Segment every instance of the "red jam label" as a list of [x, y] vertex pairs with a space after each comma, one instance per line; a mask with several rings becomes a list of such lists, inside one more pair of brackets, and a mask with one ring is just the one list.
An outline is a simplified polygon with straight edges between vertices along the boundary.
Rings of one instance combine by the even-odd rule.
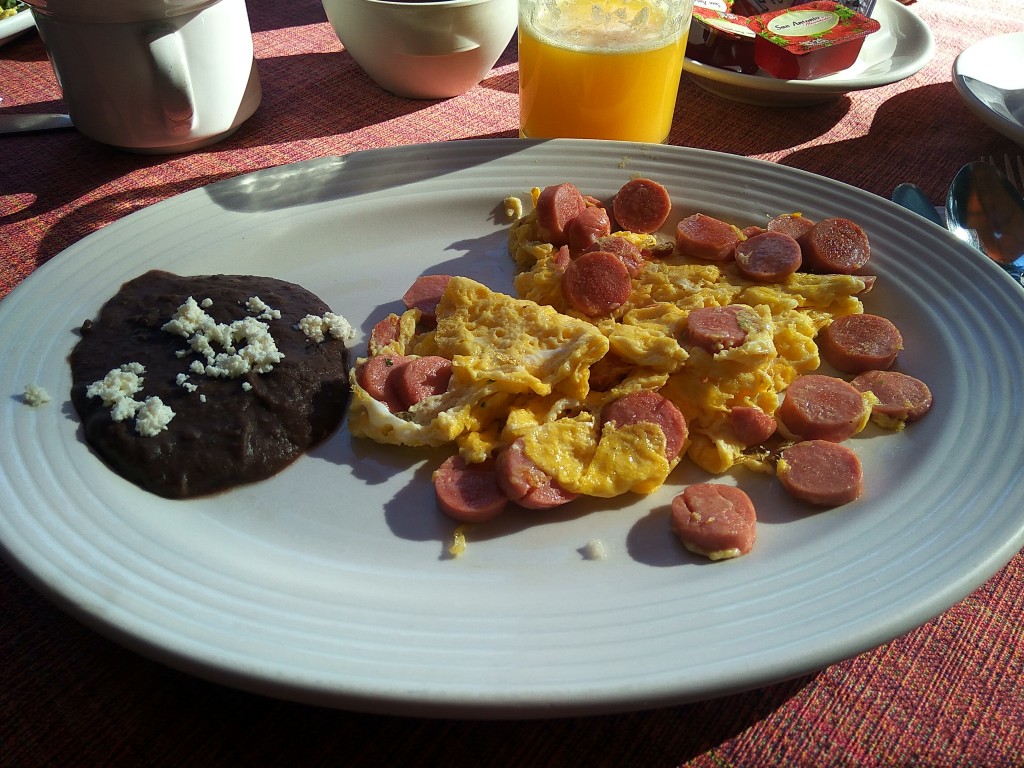
[[788, 9], [754, 17], [755, 26], [761, 36], [792, 53], [800, 54], [862, 38], [880, 28], [880, 23], [831, 0], [820, 0]]
[[805, 11], [796, 10], [784, 13], [768, 22], [765, 28], [774, 34], [786, 37], [811, 36], [821, 36], [833, 29], [839, 22], [839, 17], [834, 13], [809, 10]]

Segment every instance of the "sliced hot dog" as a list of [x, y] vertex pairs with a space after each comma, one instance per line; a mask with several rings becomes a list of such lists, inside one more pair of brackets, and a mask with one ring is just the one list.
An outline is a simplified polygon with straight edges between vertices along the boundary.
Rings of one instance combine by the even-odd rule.
[[452, 374], [452, 362], [441, 356], [425, 356], [409, 360], [398, 368], [393, 377], [395, 393], [402, 402], [405, 410], [428, 397], [441, 394], [447, 390]]
[[577, 495], [566, 490], [554, 479], [537, 466], [526, 454], [523, 440], [519, 438], [499, 453], [495, 463], [498, 485], [507, 498], [523, 507], [531, 509], [546, 509], [559, 506], [575, 499]]
[[688, 435], [688, 428], [684, 416], [672, 402], [660, 394], [649, 390], [643, 390], [624, 395], [604, 406], [601, 411], [600, 420], [602, 426], [607, 423], [613, 423], [618, 427], [641, 423], [652, 423], [661, 428], [666, 440], [666, 457], [670, 462], [678, 456]]
[[585, 249], [592, 245], [599, 239], [610, 234], [611, 230], [611, 221], [605, 209], [597, 206], [588, 206], [566, 226], [566, 234], [570, 249], [577, 252]]
[[676, 230], [676, 240], [678, 249], [682, 255], [709, 261], [724, 262], [734, 258], [736, 246], [741, 241], [741, 234], [736, 228], [726, 222], [701, 213], [697, 213], [679, 221]]
[[810, 270], [821, 273], [852, 274], [866, 265], [870, 258], [870, 245], [867, 235], [859, 225], [847, 218], [831, 217], [819, 221], [798, 239], [802, 249], [804, 264]]
[[746, 308], [741, 305], [728, 305], [719, 307], [703, 307], [692, 310], [687, 317], [686, 336], [690, 343], [703, 349], [713, 355], [723, 350], [743, 345], [748, 333], [742, 326], [740, 318]]
[[559, 248], [554, 257], [554, 264], [560, 272], [564, 274], [565, 271], [572, 262], [571, 254], [568, 245], [564, 245]]
[[607, 314], [625, 303], [632, 293], [632, 284], [629, 272], [621, 259], [614, 254], [604, 251], [591, 251], [576, 258], [566, 269], [562, 277], [561, 288], [566, 301], [576, 310], [591, 317]]
[[787, 234], [798, 240], [812, 228], [815, 222], [799, 214], [782, 214], [771, 219], [767, 224], [767, 230]]
[[736, 487], [722, 484], [704, 483], [689, 486], [671, 501], [673, 531], [687, 549], [715, 560], [731, 558], [751, 552], [756, 538], [756, 513], [753, 503], [744, 491]]
[[417, 308], [421, 313], [421, 321], [428, 325], [436, 323], [436, 308], [453, 276], [437, 274], [420, 276], [406, 292], [403, 297], [403, 302], [408, 309]]
[[854, 378], [851, 383], [860, 392], [872, 392], [880, 402], [872, 407], [872, 413], [903, 421], [915, 421], [925, 416], [932, 406], [933, 397], [929, 387], [922, 381], [914, 377], [895, 371], [876, 370], [862, 373]]
[[791, 236], [782, 232], [768, 231], [756, 235], [738, 243], [736, 247], [735, 258], [738, 270], [743, 276], [752, 281], [766, 283], [780, 283], [799, 269], [802, 262], [801, 245]]
[[814, 505], [833, 507], [851, 502], [859, 498], [863, 491], [863, 473], [860, 461], [856, 454], [847, 447], [833, 442], [821, 440], [810, 440], [793, 444], [783, 450], [777, 465], [777, 475], [783, 487], [794, 497]]
[[621, 228], [632, 232], [645, 233], [653, 233], [663, 226], [671, 211], [671, 199], [665, 187], [651, 179], [639, 178], [631, 180], [622, 186], [613, 199], [612, 204], [613, 212], [616, 222]]
[[453, 455], [444, 461], [432, 474], [437, 502], [444, 513], [461, 522], [482, 522], [496, 517], [507, 507], [508, 499], [497, 484], [497, 476], [492, 463], [485, 465], [467, 465], [459, 455]]
[[730, 409], [727, 418], [728, 423], [740, 445], [747, 446], [760, 445], [772, 437], [776, 431], [777, 425], [775, 418], [756, 406], [736, 406]]
[[569, 182], [546, 187], [541, 191], [536, 204], [538, 234], [543, 240], [557, 246], [568, 244], [567, 228], [571, 222], [587, 208], [586, 201], [578, 188]]
[[409, 357], [385, 353], [373, 356], [358, 365], [356, 369], [356, 378], [358, 383], [370, 396], [386, 405], [391, 412], [396, 413], [405, 409], [405, 404], [396, 387], [397, 376], [404, 365], [408, 363]]
[[857, 433], [866, 423], [870, 410], [858, 390], [851, 384], [839, 378], [818, 374], [809, 374], [798, 377], [787, 389], [783, 400], [776, 415], [789, 432], [805, 440], [822, 440], [840, 442]]
[[621, 259], [631, 277], [636, 277], [646, 267], [646, 259], [640, 248], [623, 237], [608, 236], [600, 238], [584, 251], [603, 251], [615, 254]]
[[903, 339], [897, 327], [887, 318], [867, 313], [837, 317], [822, 331], [820, 349], [825, 360], [839, 371], [855, 374], [870, 370], [883, 370], [891, 367], [903, 345]]
[[377, 323], [371, 331], [368, 347], [370, 353], [374, 355], [386, 346], [398, 338], [399, 334], [399, 317], [393, 313], [388, 316]]

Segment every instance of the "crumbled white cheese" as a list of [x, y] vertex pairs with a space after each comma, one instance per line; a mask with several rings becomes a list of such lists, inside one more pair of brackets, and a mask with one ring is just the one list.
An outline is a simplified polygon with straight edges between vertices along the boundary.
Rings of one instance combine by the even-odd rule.
[[35, 407], [51, 402], [51, 397], [47, 391], [41, 386], [34, 384], [27, 384], [24, 389], [23, 400], [27, 405]]
[[281, 314], [280, 310], [273, 309], [258, 297], [250, 297], [246, 303], [247, 309], [255, 315], [259, 320], [264, 320], [281, 319]]
[[100, 397], [105, 407], [111, 408], [111, 416], [114, 421], [121, 421], [134, 416], [139, 405], [134, 399], [135, 394], [142, 390], [144, 380], [141, 375], [146, 370], [140, 363], [128, 363], [108, 372], [103, 379], [89, 385], [86, 390], [86, 397]]
[[249, 381], [245, 381], [242, 383], [242, 387], [243, 391], [248, 392], [252, 390], [252, 385]]
[[202, 356], [206, 362], [192, 361], [191, 370], [196, 373], [212, 377], [239, 377], [251, 371], [267, 374], [285, 356], [279, 350], [267, 324], [254, 317], [246, 317], [228, 324], [218, 323], [197, 304], [192, 296], [179, 307], [172, 319], [162, 326], [163, 330], [186, 338], [192, 351]]
[[334, 339], [347, 340], [355, 338], [355, 330], [345, 318], [332, 312], [327, 312], [323, 316], [307, 315], [298, 322], [297, 329], [303, 332], [308, 339], [317, 343], [322, 343], [329, 334]]
[[180, 373], [175, 377], [176, 385], [181, 387], [190, 393], [194, 393], [198, 388], [197, 384], [192, 383], [188, 380], [188, 376], [184, 373]]
[[603, 541], [599, 539], [593, 539], [588, 542], [584, 548], [583, 552], [584, 556], [587, 560], [602, 560], [607, 557], [607, 553], [605, 545]]
[[154, 436], [164, 429], [174, 416], [174, 411], [157, 397], [150, 397], [140, 403], [134, 396], [143, 390], [145, 367], [136, 362], [124, 364], [108, 372], [102, 380], [90, 384], [86, 390], [87, 397], [100, 397], [105, 407], [109, 407], [112, 418], [116, 423], [134, 417], [136, 430], [143, 436]]
[[213, 306], [213, 300], [208, 297], [201, 302], [201, 308], [207, 309]]
[[167, 424], [174, 418], [175, 414], [171, 408], [163, 403], [159, 397], [151, 396], [139, 405], [135, 423], [136, 430], [144, 437], [152, 437], [167, 429]]

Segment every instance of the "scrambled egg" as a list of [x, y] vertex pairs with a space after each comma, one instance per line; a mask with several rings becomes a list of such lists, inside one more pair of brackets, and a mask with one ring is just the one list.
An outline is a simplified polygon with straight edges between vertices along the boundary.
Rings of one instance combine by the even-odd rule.
[[[436, 329], [421, 330], [418, 310], [410, 309], [399, 318], [399, 336], [383, 349], [399, 355], [441, 355], [454, 363], [449, 391], [418, 403], [405, 413], [392, 413], [361, 388], [352, 370], [352, 403], [349, 422], [352, 433], [386, 443], [438, 446], [454, 442], [467, 463], [486, 461], [516, 439], [523, 438], [526, 455], [570, 492], [602, 497], [652, 492], [662, 485], [680, 458], [665, 459], [665, 434], [654, 424], [600, 425], [601, 406], [629, 392], [654, 389], [674, 402], [686, 418], [690, 434], [682, 454], [710, 473], [722, 473], [739, 464], [766, 471], [765, 461], [736, 441], [726, 419], [733, 406], [756, 406], [774, 415], [782, 393], [797, 376], [819, 368], [816, 334], [835, 317], [864, 311], [857, 295], [868, 287], [859, 276], [796, 273], [781, 284], [759, 284], [743, 279], [732, 265], [700, 263], [677, 256], [649, 261], [634, 279], [629, 301], [605, 317], [591, 319], [571, 308], [562, 295], [556, 248], [538, 237], [535, 211], [518, 216], [509, 231], [509, 254], [516, 264], [515, 297], [501, 294], [465, 277], [453, 277], [438, 307]], [[740, 345], [711, 354], [686, 342], [687, 317], [694, 308], [733, 305], [745, 305], [746, 340]], [[617, 232], [644, 249], [659, 244], [654, 235]], [[506, 200], [509, 212], [521, 210]]]

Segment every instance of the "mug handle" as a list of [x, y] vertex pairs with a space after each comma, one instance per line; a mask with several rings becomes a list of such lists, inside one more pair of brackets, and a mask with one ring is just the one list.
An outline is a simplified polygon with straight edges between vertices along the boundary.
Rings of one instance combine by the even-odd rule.
[[143, 36], [150, 52], [152, 72], [157, 94], [167, 126], [176, 134], [186, 135], [191, 131], [194, 114], [194, 95], [184, 47], [175, 27], [170, 24], [159, 24], [147, 28]]

